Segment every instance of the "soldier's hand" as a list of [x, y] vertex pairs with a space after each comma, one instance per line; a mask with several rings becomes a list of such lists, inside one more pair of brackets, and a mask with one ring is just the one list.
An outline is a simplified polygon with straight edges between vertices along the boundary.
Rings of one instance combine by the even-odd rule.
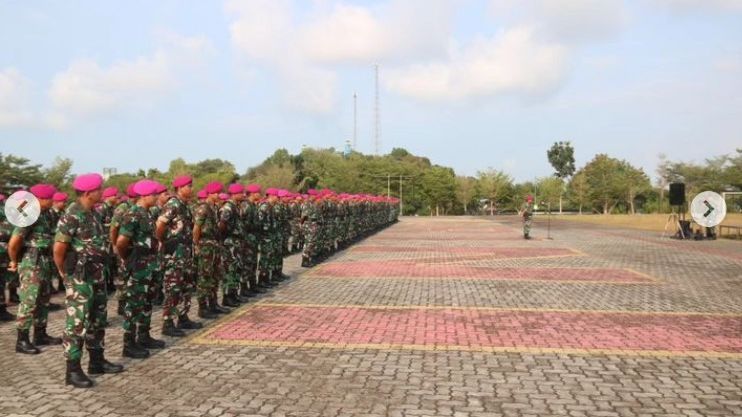
[[17, 262], [13, 261], [10, 261], [8, 265], [8, 266], [7, 270], [11, 272], [16, 272], [17, 270]]

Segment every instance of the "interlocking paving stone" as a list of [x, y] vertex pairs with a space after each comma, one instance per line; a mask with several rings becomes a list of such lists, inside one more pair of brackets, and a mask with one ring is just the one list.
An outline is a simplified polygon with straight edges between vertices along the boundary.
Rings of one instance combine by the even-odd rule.
[[[45, 347], [39, 356], [13, 354], [14, 324], [0, 323], [0, 350], [6, 352], [0, 370], [0, 415], [64, 416], [430, 416], [739, 416], [742, 408], [742, 361], [738, 349], [742, 331], [737, 321], [742, 313], [742, 242], [680, 242], [662, 238], [656, 233], [552, 221], [551, 240], [546, 239], [546, 219], [537, 215], [534, 230], [536, 240], [526, 242], [518, 237], [519, 219], [514, 217], [474, 218], [409, 218], [326, 260], [325, 266], [361, 262], [381, 265], [407, 260], [433, 268], [451, 266], [504, 271], [521, 268], [538, 270], [579, 269], [630, 271], [656, 279], [651, 282], [500, 280], [464, 276], [432, 278], [322, 277], [322, 267], [305, 272], [294, 255], [287, 260], [287, 271], [295, 278], [184, 340], [165, 338], [169, 346], [146, 360], [121, 359], [121, 320], [115, 314], [115, 301], [110, 301], [106, 356], [127, 366], [124, 374], [95, 377], [96, 387], [86, 391], [63, 386], [64, 364], [60, 347]], [[284, 341], [260, 346], [239, 343], [257, 339], [248, 331], [226, 344], [202, 344], [216, 330], [238, 325], [255, 310], [273, 308], [264, 321], [251, 322], [275, 333], [269, 323], [298, 327], [306, 334], [323, 331], [326, 337], [345, 337], [342, 343], [299, 342], [299, 347]], [[363, 326], [375, 326], [374, 336], [383, 341], [391, 334], [432, 342], [423, 349], [407, 349], [382, 343], [349, 344], [346, 338], [363, 336]], [[497, 251], [521, 253], [523, 248], [578, 251], [580, 256], [526, 257], [496, 256]], [[515, 346], [498, 349], [490, 335], [527, 335]], [[63, 312], [51, 313], [49, 333], [59, 336], [63, 326]], [[389, 322], [406, 329], [430, 323], [430, 332], [390, 332]], [[339, 322], [316, 311], [340, 311], [347, 320]], [[162, 314], [155, 308], [153, 334], [159, 334]], [[455, 334], [471, 345], [451, 344], [444, 338]], [[292, 324], [283, 312], [296, 313], [310, 311]], [[560, 343], [555, 349], [537, 347], [542, 340]], [[595, 331], [602, 338], [591, 338], [576, 327]], [[624, 344], [618, 349], [599, 349], [600, 344]], [[385, 246], [388, 250], [362, 250], [364, 246]], [[585, 341], [593, 345], [570, 348]]]

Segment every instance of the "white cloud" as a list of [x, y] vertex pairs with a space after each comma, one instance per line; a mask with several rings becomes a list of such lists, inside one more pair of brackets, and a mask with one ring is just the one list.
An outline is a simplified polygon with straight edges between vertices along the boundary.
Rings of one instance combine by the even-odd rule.
[[707, 11], [742, 11], [742, 0], [654, 0], [654, 2], [671, 10], [680, 12]]
[[423, 1], [419, 0], [393, 0], [375, 8], [338, 3], [315, 2], [310, 11], [300, 16], [294, 2], [286, 0], [227, 0], [225, 10], [236, 18], [229, 26], [233, 46], [248, 60], [248, 65], [257, 64], [279, 76], [283, 85], [284, 95], [289, 105], [300, 110], [318, 113], [327, 113], [333, 110], [336, 99], [335, 93], [337, 81], [336, 69], [331, 65], [350, 64], [369, 66], [379, 60], [387, 62], [410, 60], [423, 57], [444, 56], [450, 35], [450, 0]]
[[0, 127], [22, 126], [28, 124], [32, 121], [33, 116], [30, 110], [30, 100], [31, 82], [25, 77], [15, 68], [6, 68], [0, 71]]
[[107, 67], [102, 66], [94, 60], [83, 58], [71, 62], [67, 69], [59, 73], [54, 77], [48, 94], [51, 105], [51, 113], [48, 117], [48, 124], [60, 129], [75, 121], [124, 109], [137, 108], [149, 108], [163, 95], [175, 89], [178, 85], [183, 69], [200, 63], [205, 55], [210, 52], [210, 43], [204, 38], [187, 38], [168, 32], [162, 32], [159, 39], [164, 45], [151, 56], [144, 56], [129, 60], [118, 61]]
[[713, 64], [715, 69], [721, 72], [730, 73], [742, 73], [742, 53], [738, 54], [732, 54], [725, 56], [719, 57]]
[[474, 41], [462, 49], [456, 48], [450, 52], [450, 60], [429, 64], [414, 65], [401, 70], [392, 71], [385, 77], [385, 85], [390, 89], [404, 95], [426, 100], [443, 100], [454, 99], [459, 100], [471, 97], [505, 94], [518, 94], [530, 96], [546, 94], [559, 86], [565, 77], [569, 52], [567, 48], [558, 44], [542, 42], [535, 38], [533, 29], [528, 27], [517, 27], [503, 32], [491, 38]]

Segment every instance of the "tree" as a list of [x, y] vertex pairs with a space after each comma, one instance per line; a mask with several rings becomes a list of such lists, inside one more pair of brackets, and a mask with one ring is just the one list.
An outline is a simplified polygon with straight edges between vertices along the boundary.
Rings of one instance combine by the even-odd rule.
[[556, 204], [561, 201], [564, 188], [564, 183], [561, 178], [553, 177], [544, 177], [536, 180], [536, 186], [538, 193], [536, 197], [538, 203], [542, 202], [547, 203], [551, 206]]
[[512, 177], [502, 171], [496, 170], [491, 168], [485, 171], [480, 171], [477, 175], [481, 188], [484, 197], [490, 199], [490, 214], [494, 215], [495, 206], [506, 201], [512, 191], [513, 183]]
[[581, 171], [585, 176], [588, 184], [589, 198], [593, 205], [599, 207], [603, 214], [610, 214], [623, 196], [623, 194], [615, 175], [621, 170], [621, 161], [610, 157], [604, 154], [597, 154]]
[[420, 187], [432, 214], [434, 207], [436, 215], [439, 215], [442, 207], [444, 216], [448, 210], [452, 207], [455, 200], [456, 179], [454, 171], [450, 168], [435, 166], [428, 170], [422, 175]]
[[468, 208], [476, 196], [477, 191], [476, 186], [476, 179], [472, 177], [458, 176], [456, 178], [456, 195], [458, 200], [463, 206], [463, 212], [465, 215], [468, 214]]
[[50, 168], [44, 169], [43, 174], [45, 183], [53, 184], [61, 189], [67, 186], [71, 179], [70, 173], [73, 163], [72, 159], [56, 157]]
[[[569, 141], [561, 142], [555, 142], [551, 148], [547, 152], [547, 157], [550, 163], [555, 170], [554, 176], [562, 180], [565, 180], [572, 176], [575, 171], [574, 149]], [[562, 197], [565, 190], [563, 187], [559, 196], [559, 212], [562, 213]]]
[[41, 165], [31, 165], [28, 159], [12, 155], [4, 155], [0, 153], [0, 193], [9, 194], [19, 189], [28, 187], [40, 182], [45, 178], [41, 170]]
[[586, 174], [581, 171], [573, 176], [569, 184], [569, 190], [572, 201], [578, 205], [579, 210], [579, 214], [583, 214], [583, 206], [588, 203], [589, 192], [590, 192]]

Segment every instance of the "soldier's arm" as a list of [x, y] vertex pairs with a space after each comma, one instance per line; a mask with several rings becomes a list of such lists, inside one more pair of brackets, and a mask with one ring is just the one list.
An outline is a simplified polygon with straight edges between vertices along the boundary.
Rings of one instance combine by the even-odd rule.
[[18, 233], [14, 232], [9, 241], [8, 246], [8, 253], [10, 261], [8, 268], [9, 271], [16, 271], [21, 250], [23, 246], [23, 234]]
[[117, 252], [122, 259], [126, 259], [129, 254], [129, 247], [130, 241], [129, 237], [125, 236], [126, 235], [120, 234], [117, 239], [115, 245]]
[[[113, 243], [117, 242], [117, 240], [119, 233], [119, 228], [118, 224], [114, 224], [112, 223], [110, 227], [109, 234], [109, 241]], [[114, 250], [117, 251], [116, 246], [114, 243]]]
[[117, 238], [115, 241], [115, 247], [119, 255], [122, 259], [126, 259], [129, 256], [131, 239], [134, 235], [135, 230], [137, 227], [137, 220], [134, 216], [127, 214], [122, 220]]
[[60, 275], [64, 279], [62, 280], [66, 279], [66, 272], [65, 266], [66, 254], [69, 246], [69, 242], [56, 241], [53, 246], [53, 257], [54, 263]]

